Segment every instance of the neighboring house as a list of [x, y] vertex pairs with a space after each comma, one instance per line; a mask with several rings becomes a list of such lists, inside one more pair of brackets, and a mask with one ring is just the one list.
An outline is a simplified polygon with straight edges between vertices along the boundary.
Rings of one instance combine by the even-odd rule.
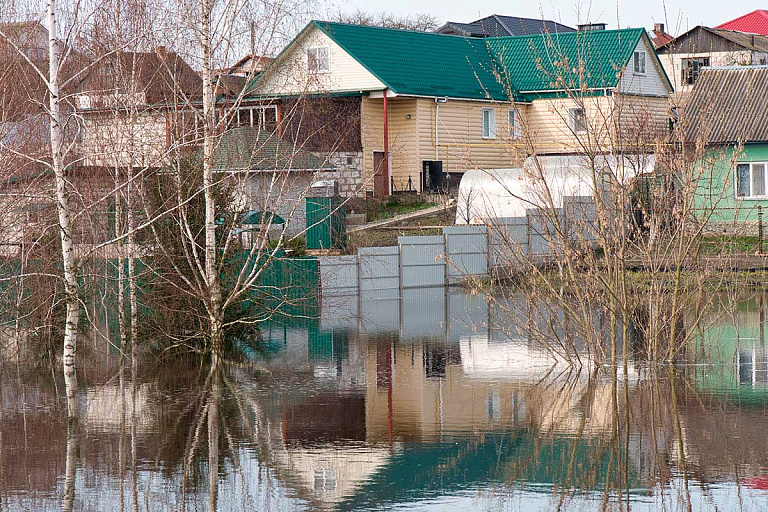
[[740, 234], [754, 234], [759, 207], [768, 209], [768, 117], [764, 115], [766, 98], [768, 98], [768, 66], [745, 66], [741, 67], [711, 68], [702, 70], [685, 110], [682, 120], [687, 142], [693, 146], [705, 144], [707, 149], [699, 158], [696, 204], [699, 217], [705, 219], [710, 215], [708, 226], [711, 230], [735, 231]]
[[48, 59], [48, 30], [37, 21], [23, 21], [21, 22], [14, 22], [0, 23], [0, 43], [5, 43], [7, 38], [18, 50], [22, 51], [27, 58], [34, 62], [40, 62]]
[[[346, 153], [350, 161], [361, 160], [361, 180], [367, 191], [380, 195], [406, 190], [425, 190], [435, 166], [448, 174], [455, 185], [464, 171], [476, 168], [501, 168], [519, 165], [529, 154], [568, 154], [583, 151], [581, 136], [592, 128], [593, 143], [604, 145], [603, 151], [614, 151], [631, 138], [634, 143], [651, 140], [668, 130], [668, 95], [673, 91], [644, 29], [573, 32], [512, 37], [467, 38], [448, 35], [314, 21], [308, 24], [249, 89], [249, 98], [261, 108], [275, 108], [275, 117], [285, 125], [289, 108], [297, 98], [327, 102], [331, 112], [314, 120], [318, 132], [348, 129]], [[304, 148], [336, 158], [333, 146]], [[342, 119], [332, 119], [334, 105], [348, 109]], [[296, 130], [283, 130], [283, 136], [296, 136]]]
[[103, 59], [94, 69], [82, 86], [76, 102], [85, 127], [80, 146], [85, 166], [158, 167], [167, 162], [168, 148], [178, 143], [196, 143], [202, 131], [194, 108], [199, 107], [202, 95], [202, 81], [198, 74], [177, 54], [160, 47], [152, 52], [118, 52], [111, 57]]
[[768, 10], [758, 9], [717, 26], [716, 29], [720, 29], [743, 32], [753, 34], [768, 35]]
[[685, 96], [692, 88], [703, 68], [724, 66], [768, 64], [768, 36], [758, 35], [701, 26], [697, 26], [658, 48], [657, 51], [667, 74], [672, 81], [676, 92]]
[[250, 76], [257, 75], [264, 71], [274, 59], [269, 57], [252, 54], [248, 54], [242, 58], [232, 66], [226, 70], [227, 74], [239, 76]]
[[514, 36], [536, 34], [556, 34], [576, 31], [575, 29], [550, 20], [526, 18], [500, 15], [493, 15], [467, 23], [448, 21], [434, 32], [448, 34], [472, 37], [491, 37]]
[[655, 49], [657, 49], [669, 43], [674, 40], [674, 36], [665, 32], [665, 23], [655, 23], [654, 28], [651, 35], [651, 39]]
[[273, 60], [272, 58], [253, 54], [248, 54], [242, 58], [232, 66], [223, 70], [216, 75], [215, 82], [217, 89], [217, 95], [227, 98], [238, 98], [249, 81], [259, 76]]
[[335, 169], [332, 165], [290, 142], [257, 128], [239, 127], [227, 131], [218, 138], [214, 156], [214, 171], [227, 174], [234, 182], [234, 208], [243, 212], [255, 212], [268, 218], [270, 213], [278, 215], [286, 224], [286, 233], [292, 236], [305, 230], [305, 199], [313, 183]]

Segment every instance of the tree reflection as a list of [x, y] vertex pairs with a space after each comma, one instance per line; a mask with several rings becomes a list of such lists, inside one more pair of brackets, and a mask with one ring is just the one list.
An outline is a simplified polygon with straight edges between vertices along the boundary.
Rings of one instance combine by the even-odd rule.
[[76, 475], [77, 471], [79, 446], [78, 441], [78, 421], [76, 416], [69, 418], [67, 426], [66, 457], [64, 486], [64, 490], [62, 500], [62, 510], [65, 512], [70, 512], [74, 509], [76, 490]]

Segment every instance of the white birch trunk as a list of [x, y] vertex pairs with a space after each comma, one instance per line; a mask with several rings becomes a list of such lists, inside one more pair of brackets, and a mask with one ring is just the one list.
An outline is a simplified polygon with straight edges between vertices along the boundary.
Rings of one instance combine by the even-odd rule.
[[71, 512], [74, 508], [75, 501], [77, 460], [78, 446], [78, 431], [77, 419], [70, 417], [68, 421], [67, 434], [65, 471], [64, 490], [62, 498], [62, 512]]
[[127, 239], [128, 251], [128, 267], [130, 318], [130, 326], [129, 331], [131, 350], [131, 358], [132, 368], [135, 376], [138, 363], [137, 340], [138, 308], [136, 277], [136, 263], [135, 236], [134, 232], [135, 228], [135, 215], [133, 205], [133, 167], [131, 166], [129, 170], [127, 192], [127, 219], [128, 235]]
[[212, 80], [212, 43], [211, 20], [213, 8], [213, 0], [201, 0], [201, 29], [203, 100], [204, 133], [203, 150], [203, 179], [205, 207], [205, 278], [208, 290], [208, 311], [210, 326], [210, 348], [215, 365], [221, 353], [223, 319], [222, 304], [222, 295], [218, 270], [218, 249], [216, 241], [216, 206], [214, 196], [213, 158], [215, 146], [216, 122], [213, 85]]
[[218, 502], [219, 480], [218, 470], [219, 460], [219, 408], [222, 394], [220, 368], [215, 362], [212, 371], [211, 395], [209, 403], [208, 416], [208, 423], [209, 483], [209, 512], [215, 512], [218, 508]]
[[69, 199], [62, 150], [63, 141], [62, 128], [61, 101], [59, 87], [59, 51], [57, 37], [56, 0], [48, 0], [47, 7], [49, 38], [49, 96], [52, 168], [54, 173], [63, 267], [65, 284], [66, 306], [66, 319], [63, 349], [63, 362], [65, 385], [69, 415], [74, 417], [77, 413], [75, 399], [77, 384], [75, 362], [80, 312], [79, 287], [77, 280], [77, 267], [73, 246]]

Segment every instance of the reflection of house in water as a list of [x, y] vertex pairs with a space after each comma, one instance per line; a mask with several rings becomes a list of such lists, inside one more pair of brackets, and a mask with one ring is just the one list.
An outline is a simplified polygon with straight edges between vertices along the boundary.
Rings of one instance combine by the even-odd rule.
[[768, 304], [764, 295], [757, 296], [740, 302], [732, 315], [715, 316], [711, 324], [696, 337], [694, 346], [690, 352], [700, 361], [709, 364], [695, 366], [697, 388], [703, 391], [725, 396], [739, 403], [768, 403], [768, 350], [766, 350], [766, 330], [768, 326], [767, 314]]
[[[279, 418], [281, 437], [274, 445], [276, 463], [284, 469], [288, 485], [318, 506], [350, 508], [368, 503], [368, 493], [385, 503], [398, 502], [405, 494], [439, 488], [460, 488], [473, 482], [516, 480], [554, 484], [565, 475], [571, 452], [586, 461], [579, 468], [603, 470], [610, 453], [601, 436], [609, 431], [617, 412], [612, 404], [610, 383], [587, 379], [586, 373], [570, 372], [528, 338], [510, 338], [510, 332], [489, 329], [489, 302], [486, 297], [441, 290], [405, 290], [401, 298], [330, 302], [333, 311], [347, 311], [347, 315], [322, 312], [318, 326], [299, 329], [301, 336], [285, 336], [288, 346], [269, 363], [271, 367], [311, 368], [312, 381], [303, 383], [301, 391], [283, 399]], [[357, 318], [357, 311], [363, 311], [365, 318]], [[354, 381], [346, 377], [351, 374], [360, 377]]]

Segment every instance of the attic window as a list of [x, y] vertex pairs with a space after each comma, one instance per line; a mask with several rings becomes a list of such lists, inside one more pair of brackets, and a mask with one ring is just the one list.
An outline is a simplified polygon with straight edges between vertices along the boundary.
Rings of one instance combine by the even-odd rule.
[[643, 51], [634, 51], [634, 74], [642, 75], [646, 75], [646, 53]]
[[307, 65], [309, 73], [326, 73], [330, 72], [330, 48], [328, 47], [307, 48]]

